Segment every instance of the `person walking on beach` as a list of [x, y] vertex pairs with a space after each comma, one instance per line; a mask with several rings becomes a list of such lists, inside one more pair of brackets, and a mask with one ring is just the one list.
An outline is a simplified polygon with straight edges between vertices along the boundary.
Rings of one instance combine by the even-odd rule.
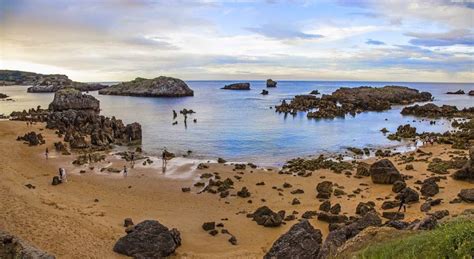
[[406, 200], [405, 195], [401, 195], [400, 200], [400, 205], [398, 211], [399, 213], [400, 211], [402, 208], [402, 206], [405, 213], [406, 211]]
[[124, 165], [123, 173], [124, 177], [127, 177], [128, 173], [128, 171], [126, 165]]
[[45, 154], [45, 158], [48, 159], [49, 151], [48, 147], [47, 149], [46, 147]]
[[165, 173], [167, 165], [167, 152], [166, 147], [162, 153], [162, 169], [163, 173]]
[[66, 171], [64, 168], [60, 168], [59, 171], [59, 176], [60, 180], [62, 183], [66, 183], [67, 182], [67, 178]]
[[133, 152], [131, 155], [131, 168], [134, 168], [135, 160], [134, 162], [135, 158], [135, 154]]

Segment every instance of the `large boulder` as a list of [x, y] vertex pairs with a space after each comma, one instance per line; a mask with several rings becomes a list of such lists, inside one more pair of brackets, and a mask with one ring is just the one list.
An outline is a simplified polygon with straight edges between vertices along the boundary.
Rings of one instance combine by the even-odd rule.
[[458, 196], [464, 201], [470, 203], [474, 203], [474, 188], [470, 188], [472, 189], [463, 189], [459, 192]]
[[437, 183], [436, 182], [435, 178], [429, 178], [425, 180], [424, 180], [420, 191], [422, 195], [426, 196], [431, 197], [439, 193], [439, 187]]
[[230, 90], [250, 90], [250, 83], [236, 83], [232, 84], [226, 85], [220, 89]]
[[266, 83], [266, 87], [275, 87], [277, 86], [277, 82], [271, 79], [267, 79]]
[[321, 248], [317, 258], [321, 259], [325, 258], [329, 258], [335, 255], [337, 248], [341, 246], [349, 239], [355, 236], [364, 229], [370, 226], [381, 226], [382, 221], [378, 215], [374, 212], [369, 212], [362, 217], [358, 219], [354, 222], [350, 224], [341, 227], [329, 233]]
[[400, 181], [402, 180], [402, 176], [390, 160], [386, 159], [383, 159], [376, 162], [371, 165], [369, 170], [373, 183], [384, 184], [392, 184], [396, 182], [396, 181]]
[[169, 256], [181, 245], [181, 240], [179, 231], [175, 229], [169, 229], [155, 220], [146, 220], [128, 229], [127, 231], [127, 235], [119, 239], [113, 247], [113, 251], [118, 253], [136, 258], [161, 258]]
[[32, 259], [54, 259], [55, 257], [35, 247], [23, 240], [10, 234], [0, 230], [0, 258], [10, 259], [9, 258], [15, 259], [17, 258]]
[[252, 214], [251, 215], [254, 221], [256, 221], [258, 225], [261, 225], [265, 227], [277, 227], [281, 225], [283, 221], [283, 216], [278, 213], [276, 213], [270, 209], [266, 206], [263, 206], [259, 208]]
[[193, 90], [183, 81], [179, 79], [170, 77], [161, 76], [153, 79], [137, 78], [134, 80], [127, 82], [123, 82], [116, 85], [111, 86], [105, 89], [100, 90], [98, 94], [109, 95], [136, 96], [151, 97], [174, 97], [193, 96], [194, 94]]
[[404, 198], [405, 202], [408, 203], [414, 203], [419, 201], [419, 195], [416, 191], [409, 187], [405, 187], [396, 197], [397, 199], [401, 199]]
[[474, 180], [474, 146], [470, 148], [469, 155], [469, 159], [463, 167], [459, 170], [454, 173], [453, 173], [452, 177], [457, 180], [460, 180], [473, 182]]
[[322, 235], [320, 230], [316, 229], [306, 220], [302, 220], [302, 221], [292, 226], [289, 231], [278, 238], [273, 244], [271, 248], [264, 257], [265, 259], [276, 258], [314, 258], [318, 255], [322, 240]]
[[317, 198], [324, 199], [329, 199], [333, 191], [333, 183], [329, 181], [324, 181], [320, 183], [319, 183], [316, 188], [317, 194]]
[[49, 106], [49, 110], [56, 112], [70, 110], [75, 110], [77, 111], [82, 110], [93, 111], [98, 113], [100, 109], [100, 102], [94, 97], [90, 95], [83, 94], [78, 90], [67, 88], [69, 89], [64, 89], [60, 90], [55, 93], [53, 101]]

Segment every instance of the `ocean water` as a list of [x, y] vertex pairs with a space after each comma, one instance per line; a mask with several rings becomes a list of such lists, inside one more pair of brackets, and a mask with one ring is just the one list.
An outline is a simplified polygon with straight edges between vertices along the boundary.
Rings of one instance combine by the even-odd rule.
[[[138, 122], [143, 126], [143, 147], [147, 152], [159, 154], [165, 146], [169, 151], [184, 154], [189, 150], [193, 151], [191, 157], [210, 159], [221, 157], [231, 161], [242, 161], [257, 162], [262, 165], [280, 165], [288, 159], [300, 156], [306, 156], [324, 153], [335, 153], [345, 151], [347, 147], [369, 148], [394, 147], [408, 144], [388, 140], [379, 130], [384, 127], [393, 132], [399, 125], [409, 123], [416, 127], [418, 132], [428, 131], [443, 132], [450, 129], [450, 122], [441, 120], [431, 126], [428, 121], [400, 115], [403, 106], [394, 106], [391, 110], [383, 112], [364, 112], [353, 117], [349, 115], [344, 119], [322, 120], [307, 119], [305, 113], [301, 112], [295, 116], [280, 114], [269, 108], [299, 94], [307, 94], [312, 90], [318, 90], [324, 94], [329, 94], [340, 87], [403, 85], [432, 93], [435, 98], [434, 103], [455, 105], [459, 108], [474, 106], [474, 98], [467, 95], [446, 95], [446, 91], [466, 90], [474, 90], [474, 84], [379, 82], [333, 82], [311, 81], [278, 81], [278, 88], [265, 88], [265, 81], [250, 81], [252, 90], [248, 91], [232, 91], [219, 89], [225, 85], [237, 81], [186, 81], [195, 93], [195, 97], [171, 98], [158, 98], [111, 96], [100, 95], [96, 92], [90, 92], [101, 101], [102, 114], [122, 119], [125, 123]], [[26, 86], [0, 87], [0, 91], [12, 97], [14, 102], [0, 101], [0, 114], [41, 106], [46, 107], [53, 100], [53, 93], [26, 93]], [[187, 127], [185, 127], [183, 115], [178, 114], [178, 125], [173, 125], [172, 109], [178, 111], [184, 108], [193, 109], [196, 113], [188, 116]], [[269, 95], [264, 96], [260, 94], [263, 88], [269, 90]]]

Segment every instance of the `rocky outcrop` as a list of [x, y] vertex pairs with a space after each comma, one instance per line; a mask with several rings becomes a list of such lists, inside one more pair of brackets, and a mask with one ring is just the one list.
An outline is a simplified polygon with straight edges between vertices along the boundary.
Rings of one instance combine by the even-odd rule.
[[60, 112], [68, 110], [72, 110], [81, 111], [81, 110], [90, 111], [98, 113], [99, 112], [100, 102], [94, 97], [90, 95], [82, 94], [81, 92], [74, 89], [65, 89], [55, 93], [53, 101], [49, 104], [49, 110], [53, 112]]
[[54, 259], [54, 256], [33, 246], [27, 242], [5, 232], [0, 229], [0, 258], [4, 258], [7, 259], [12, 258], [12, 259], [16, 258], [33, 259]]
[[42, 145], [40, 144], [45, 144], [45, 140], [44, 140], [42, 135], [35, 132], [29, 132], [23, 136], [19, 136], [17, 137], [17, 141], [23, 141], [27, 143], [31, 146]]
[[317, 196], [317, 198], [324, 199], [328, 199], [330, 198], [333, 191], [333, 183], [329, 181], [324, 181], [320, 183], [319, 182], [316, 188]]
[[474, 90], [470, 90], [468, 93], [469, 96], [474, 96]]
[[469, 153], [469, 159], [463, 167], [455, 172], [452, 176], [454, 179], [459, 180], [465, 181], [474, 182], [474, 147], [471, 147]]
[[0, 94], [0, 99], [4, 99], [10, 97], [8, 95], [1, 93]]
[[402, 180], [401, 174], [399, 172], [390, 160], [386, 159], [382, 159], [372, 164], [369, 170], [373, 183], [384, 184], [392, 184], [398, 181]]
[[396, 133], [388, 135], [387, 138], [391, 140], [396, 140], [400, 141], [405, 138], [415, 138], [416, 136], [416, 127], [413, 127], [409, 124], [405, 124], [407, 125], [400, 125], [397, 129]]
[[474, 107], [466, 108], [459, 110], [456, 106], [446, 105], [438, 106], [432, 103], [430, 103], [423, 105], [418, 105], [408, 106], [402, 109], [401, 114], [404, 115], [411, 115], [421, 117], [429, 117], [433, 118], [446, 117], [450, 118], [453, 117], [470, 117], [474, 116]]
[[302, 221], [292, 226], [289, 231], [278, 238], [273, 244], [271, 248], [264, 257], [265, 259], [278, 258], [317, 258], [322, 241], [322, 235], [320, 230], [316, 229], [306, 220], [302, 220]]
[[425, 180], [424, 180], [422, 184], [421, 189], [420, 191], [422, 195], [429, 197], [431, 197], [439, 193], [439, 187], [437, 183], [435, 178], [429, 178]]
[[254, 221], [256, 221], [258, 225], [261, 225], [265, 227], [277, 227], [281, 225], [283, 221], [284, 215], [279, 214], [281, 213], [276, 213], [270, 209], [266, 206], [263, 206], [259, 208], [253, 213], [254, 214], [248, 215], [252, 217]]
[[429, 101], [432, 97], [430, 93], [424, 92], [419, 92], [418, 90], [400, 86], [387, 86], [380, 88], [367, 87], [366, 86], [354, 88], [340, 88], [330, 95], [323, 95], [320, 99], [313, 95], [301, 97], [296, 96], [289, 104], [285, 101], [274, 109], [278, 112], [290, 113], [294, 114], [298, 111], [308, 111], [313, 109], [317, 110], [306, 113], [308, 118], [326, 118], [345, 117], [346, 113], [354, 116], [358, 113], [365, 111], [383, 111], [391, 108], [391, 105], [404, 105], [416, 102], [425, 101]]
[[459, 95], [463, 95], [466, 93], [462, 90], [460, 89], [454, 92], [448, 92], [445, 94]]
[[266, 87], [277, 87], [277, 82], [271, 79], [267, 79], [266, 83]]
[[181, 244], [181, 239], [179, 231], [174, 228], [170, 230], [165, 226], [154, 220], [146, 220], [127, 230], [127, 235], [119, 239], [113, 247], [113, 251], [118, 253], [136, 258], [163, 258], [171, 255]]
[[459, 192], [458, 196], [464, 201], [470, 203], [474, 203], [474, 188], [470, 188], [472, 189], [463, 189]]
[[250, 90], [250, 83], [236, 83], [232, 84], [226, 85], [220, 89], [230, 90]]
[[329, 258], [334, 255], [337, 251], [338, 247], [342, 246], [346, 241], [356, 236], [360, 232], [366, 228], [370, 226], [379, 226], [383, 223], [380, 218], [377, 214], [373, 212], [369, 212], [362, 217], [358, 219], [352, 223], [341, 227], [329, 233], [320, 250], [319, 254], [317, 258], [321, 259], [325, 258]]
[[116, 85], [113, 85], [105, 89], [99, 91], [99, 94], [108, 95], [134, 96], [151, 97], [176, 97], [193, 96], [194, 92], [185, 82], [179, 79], [170, 77], [161, 76], [153, 79], [137, 78], [134, 80], [127, 82], [123, 82]]

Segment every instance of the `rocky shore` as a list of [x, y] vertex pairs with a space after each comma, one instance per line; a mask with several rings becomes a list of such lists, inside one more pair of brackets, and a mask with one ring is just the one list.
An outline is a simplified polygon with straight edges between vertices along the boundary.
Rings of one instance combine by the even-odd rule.
[[280, 105], [275, 106], [277, 112], [295, 114], [299, 111], [307, 112], [307, 118], [327, 118], [344, 117], [348, 114], [354, 116], [358, 113], [366, 111], [382, 111], [390, 109], [392, 105], [404, 105], [419, 102], [429, 101], [433, 98], [429, 92], [419, 92], [418, 90], [400, 86], [385, 86], [381, 88], [367, 87], [363, 86], [355, 88], [340, 88], [330, 95], [324, 95], [320, 98], [313, 95], [301, 95], [297, 96], [288, 103], [284, 100]]
[[185, 82], [179, 79], [170, 77], [161, 76], [153, 79], [137, 78], [131, 81], [127, 82], [123, 82], [109, 87], [105, 89], [99, 91], [99, 94], [108, 95], [134, 96], [149, 97], [176, 97], [193, 96], [194, 92]]

